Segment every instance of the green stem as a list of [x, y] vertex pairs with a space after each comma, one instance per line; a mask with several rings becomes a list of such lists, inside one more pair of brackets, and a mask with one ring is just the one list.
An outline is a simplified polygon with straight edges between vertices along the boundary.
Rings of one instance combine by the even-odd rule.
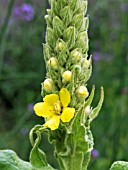
[[0, 31], [0, 76], [1, 74], [3, 64], [4, 52], [6, 42], [6, 38], [8, 31], [8, 27], [11, 15], [12, 10], [15, 0], [10, 0], [8, 6], [6, 15], [5, 20]]

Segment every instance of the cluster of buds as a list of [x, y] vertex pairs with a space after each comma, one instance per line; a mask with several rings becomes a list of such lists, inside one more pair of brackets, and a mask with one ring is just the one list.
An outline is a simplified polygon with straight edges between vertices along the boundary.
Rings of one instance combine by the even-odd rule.
[[[46, 38], [46, 42], [44, 45], [44, 56], [47, 68], [47, 78], [42, 84], [42, 94], [57, 93], [58, 95], [60, 88], [66, 88], [70, 92], [72, 100], [70, 106], [75, 108], [79, 108], [83, 107], [86, 111], [82, 111], [86, 113], [84, 115], [89, 115], [94, 114], [90, 117], [95, 119], [94, 113], [96, 116], [97, 115], [93, 109], [88, 109], [90, 108], [94, 90], [93, 90], [89, 97], [87, 86], [87, 82], [91, 75], [92, 71], [92, 57], [88, 55], [88, 26], [89, 24], [88, 17], [84, 17], [87, 10], [87, 0], [71, 0], [70, 3], [66, 0], [62, 1], [50, 0], [51, 9], [47, 10], [48, 13], [45, 17], [47, 23]], [[99, 111], [103, 101], [103, 96], [97, 109]], [[103, 89], [101, 94], [103, 95]]]
[[[103, 88], [101, 88], [101, 97], [97, 107], [93, 109], [91, 105], [94, 95], [94, 86], [91, 91], [90, 95], [87, 88], [87, 82], [91, 75], [92, 71], [92, 57], [88, 57], [88, 17], [85, 16], [87, 9], [87, 0], [57, 0], [50, 0], [51, 9], [47, 10], [48, 14], [45, 18], [47, 23], [46, 38], [46, 42], [44, 45], [44, 57], [46, 64], [47, 73], [46, 75], [47, 79], [42, 83], [42, 94], [44, 98], [44, 103], [37, 105], [40, 107], [46, 108], [47, 112], [42, 111], [44, 116], [48, 119], [44, 126], [50, 127], [52, 126], [51, 130], [54, 129], [54, 132], [49, 131], [49, 140], [54, 143], [55, 147], [55, 152], [57, 157], [60, 164], [61, 169], [72, 170], [80, 169], [79, 170], [87, 169], [88, 164], [90, 157], [91, 150], [93, 149], [93, 139], [92, 134], [90, 130], [90, 123], [98, 114], [101, 108], [103, 101]], [[61, 129], [57, 131], [55, 127], [59, 128]], [[38, 109], [40, 115], [41, 108]], [[59, 103], [55, 100], [59, 100], [60, 95], [60, 99]], [[50, 102], [48, 98], [52, 99]], [[52, 106], [48, 105], [52, 103]], [[56, 101], [54, 105], [54, 101]]]

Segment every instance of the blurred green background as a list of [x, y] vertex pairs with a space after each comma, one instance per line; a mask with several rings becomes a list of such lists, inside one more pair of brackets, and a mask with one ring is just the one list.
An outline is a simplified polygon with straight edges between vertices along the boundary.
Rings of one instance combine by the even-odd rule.
[[[28, 136], [30, 129], [37, 124], [43, 124], [43, 119], [36, 116], [33, 111], [33, 104], [41, 100], [40, 89], [40, 84], [45, 78], [45, 66], [43, 56], [43, 50], [42, 45], [45, 41], [45, 36], [46, 24], [43, 16], [46, 14], [46, 9], [50, 7], [47, 0], [30, 0], [0, 0], [0, 149], [4, 149], [6, 148], [15, 150], [22, 159], [28, 160], [31, 147]], [[128, 0], [89, 0], [88, 12], [90, 20], [89, 32], [90, 46], [89, 54], [93, 54], [93, 73], [91, 78], [88, 83], [88, 87], [91, 91], [92, 84], [96, 84], [96, 92], [93, 107], [97, 104], [99, 98], [100, 86], [104, 86], [105, 92], [105, 100], [99, 116], [92, 124], [91, 128], [94, 135], [95, 143], [89, 168], [91, 170], [97, 170], [99, 169], [108, 170], [113, 161], [120, 160], [128, 161], [128, 91]], [[47, 143], [47, 134], [42, 135], [42, 142], [41, 146], [47, 154], [48, 160], [56, 168], [56, 162], [53, 158], [53, 147]]]

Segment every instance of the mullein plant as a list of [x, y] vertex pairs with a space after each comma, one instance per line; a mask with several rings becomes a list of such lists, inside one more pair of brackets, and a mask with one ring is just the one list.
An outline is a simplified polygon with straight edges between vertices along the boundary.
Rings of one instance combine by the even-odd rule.
[[[91, 57], [88, 56], [88, 36], [87, 32], [88, 28], [88, 19], [85, 15], [87, 8], [87, 1], [81, 0], [50, 0], [51, 9], [47, 10], [48, 14], [45, 18], [47, 22], [46, 43], [44, 46], [44, 54], [47, 71], [46, 79], [42, 84], [42, 89], [41, 93], [44, 101], [35, 104], [34, 109], [37, 115], [45, 118], [45, 123], [42, 125], [36, 125], [30, 132], [30, 141], [33, 147], [30, 153], [30, 162], [26, 162], [20, 159], [14, 151], [10, 150], [0, 150], [0, 170], [56, 170], [51, 166], [49, 165], [46, 159], [45, 153], [38, 148], [41, 141], [41, 132], [48, 132], [49, 142], [54, 144], [55, 151], [55, 155], [59, 163], [61, 170], [87, 170], [88, 164], [90, 160], [90, 154], [93, 148], [93, 137], [90, 128], [90, 124], [97, 116], [101, 108], [103, 102], [104, 96], [103, 88], [101, 88], [101, 96], [98, 104], [94, 109], [91, 105], [94, 95], [95, 87], [93, 86], [90, 94], [87, 88], [87, 82], [91, 76], [92, 68]], [[111, 166], [110, 170], [128, 170], [128, 162], [118, 161]]]
[[[54, 145], [55, 152], [54, 152], [58, 162], [61, 170], [86, 170], [88, 166], [90, 159], [91, 152], [93, 148], [93, 138], [92, 133], [90, 129], [90, 124], [97, 116], [101, 108], [103, 102], [104, 96], [103, 88], [101, 86], [101, 96], [98, 104], [94, 109], [91, 104], [94, 96], [95, 86], [93, 86], [91, 92], [88, 91], [87, 84], [92, 72], [92, 57], [88, 55], [89, 44], [88, 35], [88, 29], [89, 21], [87, 16], [85, 16], [87, 9], [87, 1], [81, 0], [50, 0], [51, 8], [47, 10], [47, 14], [45, 17], [47, 23], [46, 38], [46, 42], [43, 46], [44, 50], [44, 57], [47, 71], [46, 78], [42, 84], [42, 88], [41, 93], [43, 101], [39, 102], [34, 105], [34, 110], [37, 116], [44, 117], [46, 122], [42, 125], [37, 125], [31, 130], [30, 135], [30, 140], [33, 147], [30, 156], [30, 161], [32, 165], [36, 168], [50, 167], [47, 162], [44, 153], [38, 147], [41, 140], [41, 133], [47, 131], [49, 138], [49, 142]], [[34, 138], [34, 134], [38, 135], [37, 136], [36, 141]]]

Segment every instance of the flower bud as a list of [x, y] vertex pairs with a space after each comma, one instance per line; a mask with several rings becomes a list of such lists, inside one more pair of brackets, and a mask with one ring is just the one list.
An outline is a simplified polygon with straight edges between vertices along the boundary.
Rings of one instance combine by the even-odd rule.
[[79, 65], [73, 65], [73, 69], [74, 69], [76, 74], [79, 75], [80, 74], [82, 70], [81, 71], [81, 66]]
[[75, 50], [72, 54], [72, 59], [76, 61], [79, 61], [81, 58], [81, 53], [76, 50], [76, 52]]
[[57, 70], [58, 67], [58, 63], [56, 58], [55, 57], [51, 57], [48, 62], [49, 67], [50, 66], [55, 70]]
[[48, 78], [41, 84], [43, 84], [43, 88], [46, 92], [50, 93], [52, 91], [53, 87], [53, 80], [49, 78]]
[[82, 67], [86, 69], [87, 68], [88, 68], [90, 64], [90, 60], [88, 60], [85, 58], [83, 58], [82, 63]]
[[68, 70], [66, 71], [62, 74], [63, 81], [65, 82], [69, 82], [71, 80], [72, 72]]
[[89, 93], [86, 87], [84, 86], [80, 86], [77, 91], [78, 97], [80, 97], [87, 98], [89, 94]]
[[61, 42], [59, 42], [56, 47], [56, 48], [58, 51], [62, 51], [63, 47], [63, 43]]
[[90, 112], [91, 114], [91, 110], [90, 106], [86, 106], [85, 110], [84, 111], [85, 115], [88, 116], [89, 116]]

